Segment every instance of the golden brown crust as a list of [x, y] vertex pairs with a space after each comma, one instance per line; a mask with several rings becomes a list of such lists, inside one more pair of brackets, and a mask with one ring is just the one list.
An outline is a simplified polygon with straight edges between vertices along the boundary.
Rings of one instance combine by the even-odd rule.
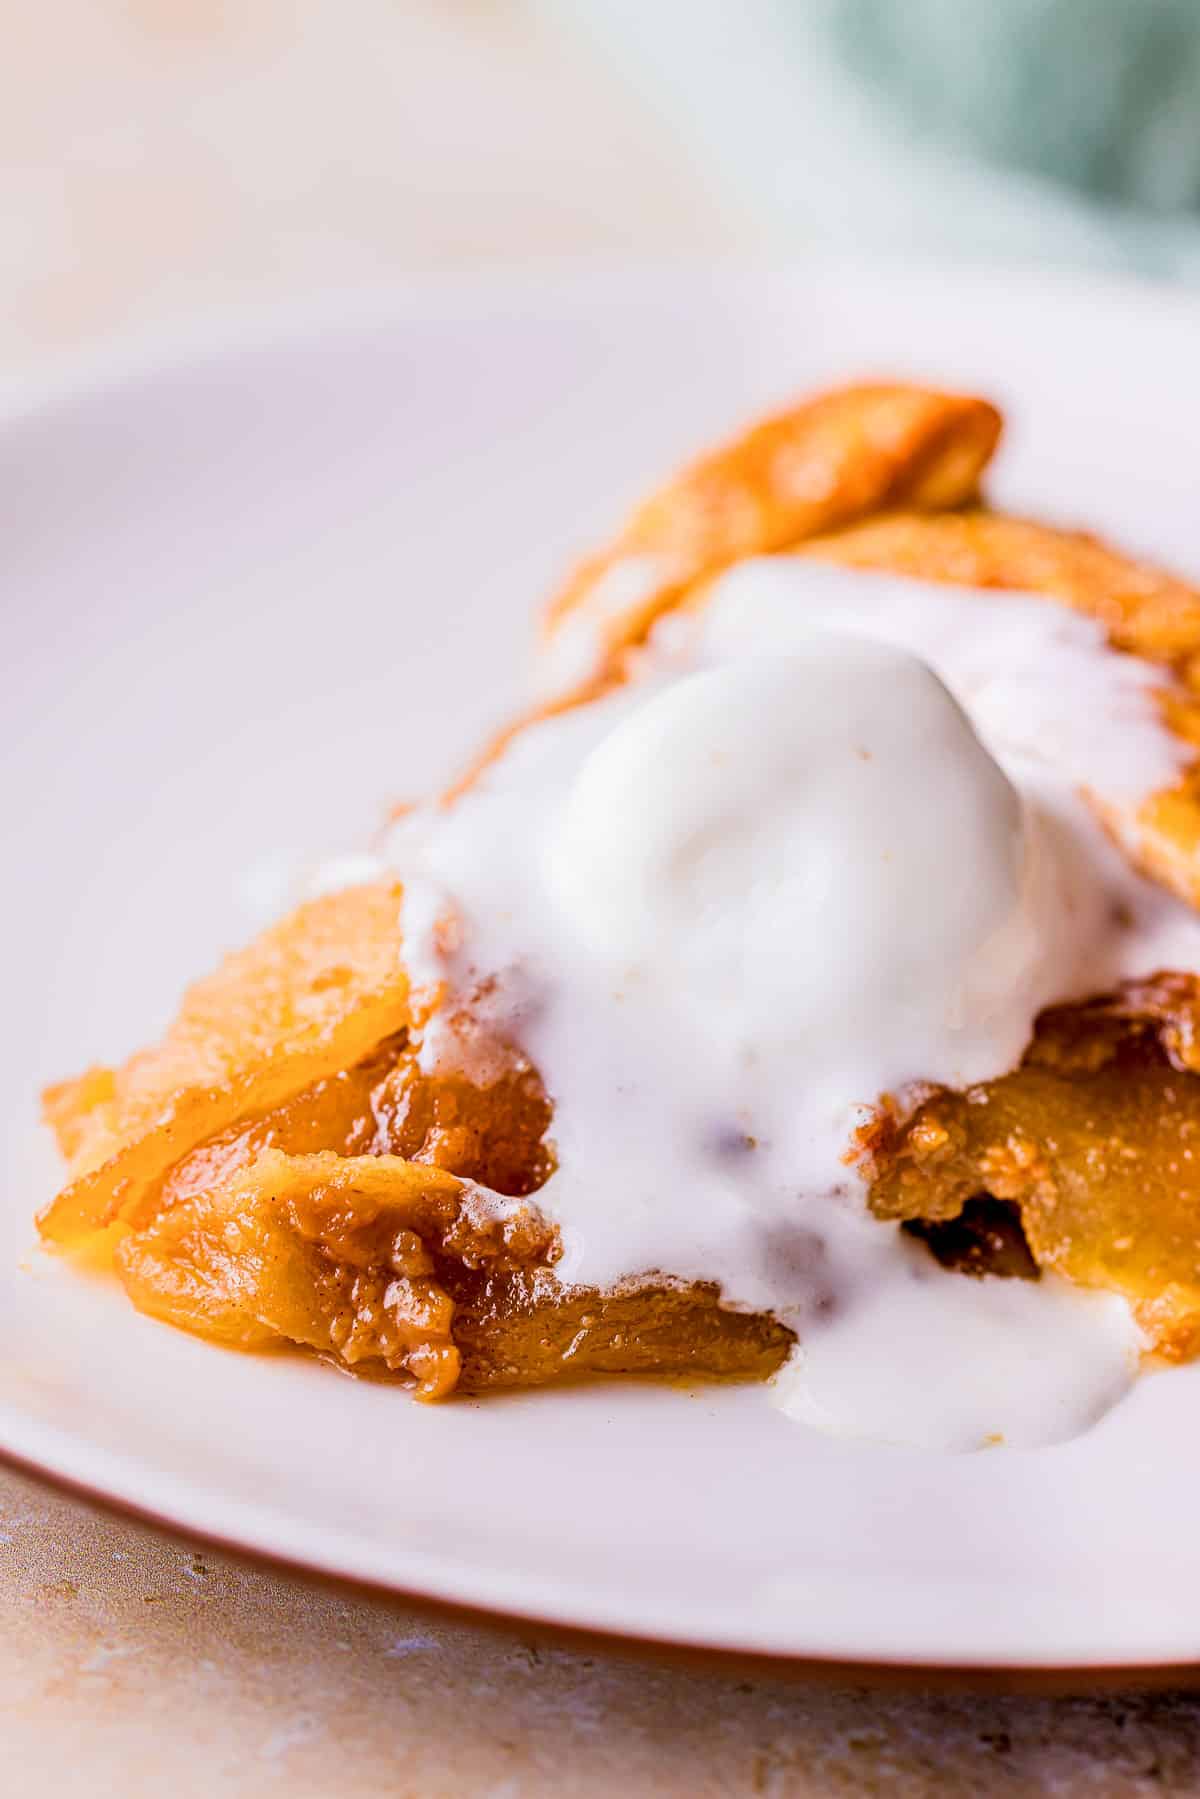
[[42, 1118], [53, 1132], [60, 1154], [70, 1163], [81, 1154], [98, 1116], [116, 1101], [116, 1073], [111, 1067], [96, 1065], [77, 1076], [48, 1086], [42, 1093]]
[[[959, 505], [972, 497], [1002, 430], [1000, 414], [985, 400], [900, 385], [867, 384], [830, 390], [768, 419], [688, 467], [640, 506], [609, 548], [583, 563], [549, 607], [545, 630], [551, 639], [581, 625], [595, 631], [589, 664], [577, 672], [581, 683], [596, 677], [620, 649], [643, 638], [656, 617], [676, 604], [693, 583], [743, 557], [784, 548], [889, 506], [937, 509]], [[649, 579], [643, 592], [608, 618], [600, 583], [627, 559], [647, 560]]]
[[1127, 806], [1104, 800], [1092, 793], [1086, 796], [1116, 842], [1135, 866], [1191, 905], [1200, 907], [1200, 761], [1187, 767], [1174, 788], [1152, 795], [1140, 805]]
[[[1112, 645], [1160, 666], [1183, 683], [1178, 690], [1162, 689], [1163, 723], [1185, 743], [1200, 744], [1200, 593], [1175, 577], [1116, 552], [1095, 538], [985, 511], [930, 516], [903, 513], [877, 518], [806, 545], [797, 553], [844, 566], [887, 571], [950, 584], [1044, 593], [1103, 624]], [[1118, 803], [1092, 792], [1086, 796], [1117, 843], [1141, 870], [1194, 905], [1200, 905], [1200, 761], [1186, 768], [1174, 787], [1136, 802]]]
[[961, 512], [932, 515], [901, 511], [876, 517], [807, 543], [797, 553], [849, 567], [880, 570], [950, 584], [1031, 592], [1048, 595], [1102, 623], [1114, 647], [1185, 673], [1200, 650], [1200, 593], [1172, 575], [1117, 552], [1093, 536], [973, 507]]
[[392, 880], [344, 890], [301, 907], [188, 990], [176, 1018], [159, 1044], [136, 1055], [117, 1071], [97, 1070], [51, 1090], [46, 1104], [60, 1140], [71, 1151], [71, 1181], [38, 1219], [44, 1238], [62, 1245], [104, 1228], [136, 1208], [143, 1192], [188, 1150], [248, 1113], [269, 1108], [323, 1076], [359, 1062], [376, 1044], [409, 1022], [408, 983], [400, 955], [400, 886]]

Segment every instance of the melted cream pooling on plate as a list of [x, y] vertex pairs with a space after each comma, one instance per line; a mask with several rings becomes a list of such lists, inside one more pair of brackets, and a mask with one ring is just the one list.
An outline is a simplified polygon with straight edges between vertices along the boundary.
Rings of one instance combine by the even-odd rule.
[[1099, 626], [1041, 598], [972, 592], [770, 557], [743, 564], [713, 584], [705, 608], [660, 621], [630, 685], [523, 731], [454, 806], [412, 813], [391, 831], [386, 857], [405, 879], [405, 952], [416, 984], [450, 988], [421, 1049], [427, 1064], [477, 1072], [491, 1032], [520, 1047], [538, 1067], [553, 1102], [557, 1170], [537, 1198], [563, 1231], [562, 1280], [605, 1287], [647, 1273], [720, 1283], [725, 1304], [773, 1311], [795, 1327], [800, 1342], [775, 1391], [783, 1407], [809, 1423], [844, 1434], [961, 1448], [998, 1440], [1031, 1446], [1076, 1434], [1117, 1399], [1135, 1373], [1139, 1340], [1124, 1302], [1046, 1277], [1035, 1284], [947, 1273], [895, 1226], [872, 1219], [847, 1148], [878, 1097], [924, 1079], [959, 1085], [999, 1076], [1017, 1063], [1041, 1008], [1164, 964], [1200, 969], [1200, 920], [1127, 870], [1078, 796], [1081, 787], [1124, 801], [1172, 784], [1186, 755], [1160, 725], [1151, 692], [1163, 673], [1107, 648]]

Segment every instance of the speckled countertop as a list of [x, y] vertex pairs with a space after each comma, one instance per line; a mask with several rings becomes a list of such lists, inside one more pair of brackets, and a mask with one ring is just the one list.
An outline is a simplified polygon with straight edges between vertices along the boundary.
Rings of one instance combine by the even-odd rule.
[[1200, 1697], [1162, 1694], [1059, 1699], [869, 1691], [676, 1668], [623, 1655], [561, 1648], [533, 1631], [473, 1628], [406, 1607], [267, 1571], [112, 1518], [14, 1475], [0, 1475], [0, 1790], [15, 1793], [221, 1799], [266, 1794], [413, 1799], [571, 1799], [578, 1796], [858, 1795], [1189, 1794], [1200, 1790]]
[[[542, 1795], [916, 1795], [1200, 1793], [1200, 1697], [1162, 1695], [1059, 1700], [851, 1690], [668, 1666], [598, 1651], [563, 1649], [532, 1632], [476, 1628], [252, 1567], [104, 1514], [0, 1471], [0, 1793], [245, 1798], [262, 1794], [537, 1799]], [[160, 0], [13, 0], [2, 8], [6, 51], [0, 70], [0, 381], [70, 348], [203, 310], [396, 276], [409, 268], [759, 252], [758, 227], [695, 182], [677, 145], [607, 72], [508, 0]]]

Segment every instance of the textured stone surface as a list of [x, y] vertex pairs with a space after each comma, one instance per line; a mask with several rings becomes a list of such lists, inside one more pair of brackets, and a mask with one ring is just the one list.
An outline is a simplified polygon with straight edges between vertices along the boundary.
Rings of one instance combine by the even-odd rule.
[[301, 1796], [531, 1799], [613, 1796], [838, 1795], [1189, 1794], [1200, 1791], [1200, 1696], [1156, 1694], [1053, 1699], [857, 1689], [678, 1667], [592, 1650], [565, 1649], [531, 1630], [483, 1629], [258, 1568], [93, 1510], [12, 1474], [0, 1474], [0, 1790], [69, 1796], [116, 1792], [129, 1799], [170, 1791], [175, 1799], [250, 1799], [275, 1790]]

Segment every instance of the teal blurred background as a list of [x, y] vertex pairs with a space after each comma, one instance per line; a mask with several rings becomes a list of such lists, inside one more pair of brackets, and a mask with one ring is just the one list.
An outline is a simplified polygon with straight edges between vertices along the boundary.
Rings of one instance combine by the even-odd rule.
[[[847, 68], [860, 76], [917, 131], [969, 155], [1046, 176], [1099, 199], [1121, 202], [1164, 217], [1200, 206], [1200, 9], [1193, 0], [863, 0], [833, 0], [825, 25]], [[781, 1], [781, 15], [791, 24], [804, 13], [803, 0]]]
[[555, 15], [572, 19], [686, 141], [702, 180], [732, 194], [795, 245], [947, 253], [1072, 265], [1120, 267], [1183, 278], [1200, 278], [1200, 7], [1191, 0], [678, 0], [546, 0]]

